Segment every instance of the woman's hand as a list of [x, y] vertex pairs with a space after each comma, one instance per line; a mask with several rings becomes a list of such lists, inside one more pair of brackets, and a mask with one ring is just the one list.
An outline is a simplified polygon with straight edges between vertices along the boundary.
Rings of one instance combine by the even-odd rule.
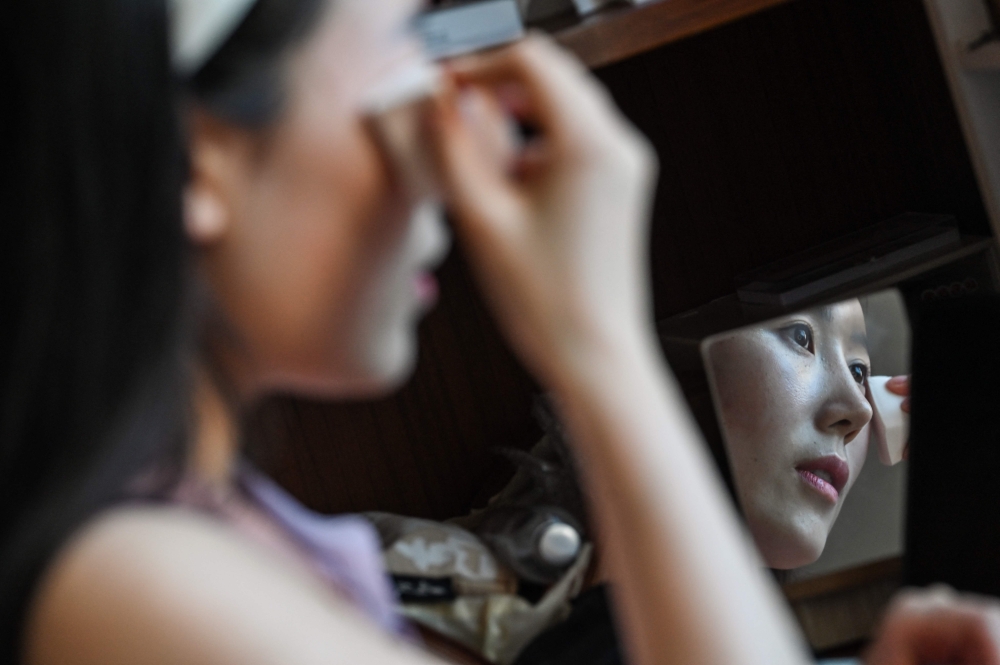
[[[595, 350], [620, 352], [620, 345], [647, 340], [651, 324], [646, 284], [647, 221], [656, 166], [652, 149], [618, 112], [611, 99], [584, 67], [547, 38], [533, 35], [517, 44], [491, 53], [458, 59], [448, 65], [454, 84], [439, 97], [435, 116], [441, 172], [458, 231], [485, 293], [513, 344], [544, 380], [558, 382], [567, 368]], [[521, 146], [502, 140], [508, 135], [511, 115], [538, 133]]]
[[[911, 379], [910, 375], [902, 375], [893, 377], [885, 383], [886, 389], [895, 394], [905, 398], [900, 405], [901, 410], [909, 415], [910, 411], [910, 387]], [[902, 459], [908, 459], [910, 450], [908, 440], [902, 452]]]
[[906, 413], [910, 413], [910, 375], [902, 375], [893, 377], [885, 383], [886, 389], [897, 395], [905, 397], [901, 405], [901, 409]]
[[[513, 345], [555, 397], [578, 458], [601, 544], [616, 591], [616, 606], [631, 660], [642, 665], [670, 662], [801, 665], [806, 659], [788, 613], [743, 534], [699, 434], [655, 344], [646, 283], [648, 215], [656, 163], [648, 143], [618, 114], [611, 100], [581, 64], [543, 37], [532, 37], [515, 46], [452, 63], [453, 88], [439, 95], [434, 115], [440, 168], [459, 236], [486, 295]], [[508, 140], [510, 115], [538, 132], [522, 144]]]
[[939, 586], [924, 590], [909, 590], [901, 592], [892, 603], [865, 660], [866, 665], [1000, 665], [1000, 603], [993, 599], [957, 593], [948, 587]]

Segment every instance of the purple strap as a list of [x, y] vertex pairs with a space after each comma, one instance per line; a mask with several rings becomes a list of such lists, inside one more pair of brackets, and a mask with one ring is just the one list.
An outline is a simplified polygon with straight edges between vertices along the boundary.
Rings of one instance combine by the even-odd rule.
[[411, 631], [395, 609], [395, 596], [385, 570], [378, 536], [372, 524], [363, 518], [351, 515], [331, 517], [311, 511], [266, 476], [246, 463], [239, 468], [238, 481], [248, 498], [273, 519], [310, 554], [320, 574], [345, 594], [360, 608], [387, 630], [400, 635], [410, 635]]

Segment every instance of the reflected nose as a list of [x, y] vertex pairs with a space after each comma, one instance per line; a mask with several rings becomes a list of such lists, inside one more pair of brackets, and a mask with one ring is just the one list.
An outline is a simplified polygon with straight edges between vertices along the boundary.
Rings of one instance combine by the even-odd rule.
[[821, 431], [834, 433], [844, 438], [846, 444], [851, 442], [871, 419], [873, 414], [872, 408], [866, 397], [863, 387], [858, 385], [846, 366], [831, 376], [823, 406], [820, 411], [817, 425]]

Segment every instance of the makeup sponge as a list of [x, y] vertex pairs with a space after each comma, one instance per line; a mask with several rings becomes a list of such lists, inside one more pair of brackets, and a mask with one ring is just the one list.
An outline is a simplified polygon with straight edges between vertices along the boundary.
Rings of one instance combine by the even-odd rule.
[[413, 63], [406, 63], [389, 73], [371, 87], [365, 99], [364, 112], [387, 160], [394, 170], [399, 181], [416, 200], [425, 197], [437, 198], [438, 189], [437, 174], [424, 121], [427, 101], [440, 85], [440, 70], [436, 64], [416, 59]]
[[901, 407], [904, 397], [891, 392], [885, 386], [891, 377], [883, 376], [871, 376], [868, 381], [868, 397], [874, 411], [871, 426], [872, 441], [878, 445], [879, 458], [882, 463], [889, 466], [894, 465], [903, 459], [903, 454], [909, 435], [909, 414], [902, 411]]

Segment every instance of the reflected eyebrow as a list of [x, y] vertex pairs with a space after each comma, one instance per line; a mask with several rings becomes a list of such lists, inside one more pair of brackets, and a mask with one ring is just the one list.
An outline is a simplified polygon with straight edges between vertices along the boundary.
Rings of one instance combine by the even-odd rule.
[[859, 345], [863, 347], [868, 352], [868, 347], [867, 338], [866, 334], [861, 332], [856, 332], [851, 335], [850, 340], [852, 344]]

